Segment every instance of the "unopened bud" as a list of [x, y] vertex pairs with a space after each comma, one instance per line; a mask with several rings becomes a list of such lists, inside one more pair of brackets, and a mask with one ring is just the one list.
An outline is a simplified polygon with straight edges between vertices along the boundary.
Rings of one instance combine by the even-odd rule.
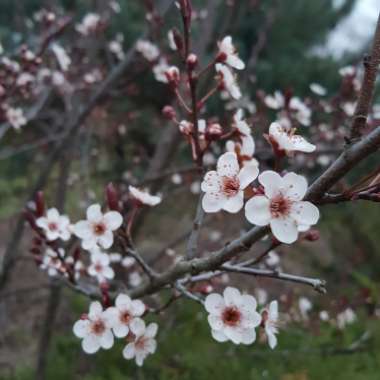
[[165, 71], [165, 75], [169, 83], [175, 86], [177, 86], [179, 82], [180, 78], [180, 74], [179, 69], [175, 66], [171, 66], [170, 68]]
[[178, 29], [174, 28], [172, 29], [174, 42], [176, 46], [178, 51], [181, 51], [183, 47], [183, 40], [181, 35]]
[[223, 133], [223, 131], [221, 125], [217, 123], [211, 123], [213, 124], [209, 124], [206, 130], [206, 133], [207, 137], [211, 140], [218, 139]]
[[310, 229], [312, 230], [307, 231], [304, 237], [305, 239], [306, 240], [311, 241], [315, 241], [319, 240], [320, 236], [320, 232], [319, 231], [315, 229]]
[[198, 63], [198, 56], [193, 53], [191, 53], [187, 58], [186, 62], [190, 70], [194, 70]]
[[36, 208], [35, 213], [37, 217], [40, 217], [44, 215], [45, 211], [45, 207], [44, 196], [42, 191], [38, 191], [35, 197], [35, 204]]
[[120, 211], [119, 202], [119, 196], [117, 191], [115, 187], [112, 183], [109, 183], [106, 188], [106, 196], [109, 209], [115, 211]]
[[193, 125], [192, 123], [185, 120], [184, 120], [180, 122], [179, 126], [180, 132], [187, 136], [191, 134], [193, 131]]
[[171, 106], [169, 105], [167, 105], [162, 109], [162, 113], [165, 118], [169, 120], [174, 120], [176, 117], [176, 113], [175, 109]]

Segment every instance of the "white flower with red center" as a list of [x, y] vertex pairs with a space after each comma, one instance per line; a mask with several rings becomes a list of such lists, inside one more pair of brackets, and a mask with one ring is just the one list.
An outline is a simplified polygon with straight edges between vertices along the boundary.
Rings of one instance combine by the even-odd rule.
[[88, 269], [88, 275], [95, 277], [101, 283], [114, 278], [115, 274], [113, 269], [111, 268], [109, 255], [100, 251], [96, 251], [91, 254], [91, 263]]
[[238, 56], [237, 51], [235, 47], [232, 42], [232, 37], [230, 36], [226, 36], [222, 41], [218, 43], [219, 49], [219, 55], [220, 61], [224, 62], [231, 67], [236, 69], [241, 70], [245, 68], [245, 64], [244, 63]]
[[112, 325], [112, 329], [115, 336], [119, 338], [122, 338], [128, 335], [130, 328], [131, 324], [137, 319], [143, 315], [145, 311], [145, 306], [143, 302], [139, 300], [133, 300], [128, 296], [124, 294], [117, 295], [115, 302], [115, 307], [109, 307], [106, 312]]
[[111, 247], [113, 243], [113, 231], [117, 230], [122, 225], [123, 219], [120, 213], [115, 211], [110, 211], [103, 214], [100, 205], [95, 204], [88, 207], [86, 214], [87, 220], [77, 222], [74, 226], [74, 234], [78, 237], [82, 239], [82, 245], [83, 249], [90, 250], [98, 246], [107, 249]]
[[319, 209], [309, 201], [302, 201], [306, 193], [308, 186], [305, 177], [296, 174], [292, 172], [287, 174], [283, 177], [273, 171], [265, 171], [259, 175], [258, 179], [260, 183], [264, 188], [264, 195], [258, 195], [251, 198], [245, 205], [245, 214], [248, 221], [253, 224], [260, 226], [270, 225], [273, 234], [280, 242], [289, 244], [297, 241], [299, 230], [299, 226], [310, 226], [316, 224], [319, 218]]
[[138, 40], [136, 44], [136, 50], [146, 59], [151, 62], [156, 60], [159, 57], [160, 53], [158, 47], [147, 40]]
[[58, 274], [62, 274], [66, 271], [65, 267], [63, 263], [64, 254], [66, 253], [64, 251], [61, 247], [57, 252], [50, 248], [47, 248], [44, 255], [42, 259], [42, 264], [41, 262], [40, 267], [42, 270], [46, 270], [49, 276], [54, 277], [58, 275]]
[[8, 108], [6, 112], [6, 117], [8, 121], [15, 130], [19, 130], [21, 127], [27, 123], [27, 119], [25, 117], [22, 109], [20, 108]]
[[78, 338], [82, 338], [82, 347], [84, 351], [89, 354], [96, 353], [100, 348], [107, 349], [111, 348], [114, 342], [114, 338], [111, 329], [111, 325], [108, 319], [107, 313], [103, 309], [99, 301], [91, 302], [88, 315], [83, 316], [80, 320], [75, 323], [73, 327], [73, 332]]
[[294, 115], [298, 122], [305, 126], [309, 126], [311, 122], [310, 117], [311, 119], [311, 112], [310, 108], [297, 97], [293, 97], [292, 99], [291, 97], [289, 104], [289, 108], [293, 111], [294, 111], [295, 115]]
[[277, 149], [284, 151], [288, 154], [294, 151], [298, 151], [306, 153], [310, 153], [315, 151], [316, 146], [306, 141], [302, 136], [294, 134], [294, 130], [288, 129], [284, 126], [279, 123], [275, 122], [270, 125], [269, 130], [269, 141], [276, 146]]
[[263, 310], [262, 314], [262, 318], [266, 335], [268, 340], [268, 343], [271, 349], [275, 348], [277, 344], [277, 339], [276, 335], [278, 332], [278, 323], [279, 319], [278, 306], [278, 301], [272, 301], [269, 305], [269, 307]]
[[231, 140], [227, 141], [226, 145], [227, 151], [238, 152], [240, 153], [238, 154], [244, 157], [251, 158], [255, 151], [255, 143], [253, 138], [251, 134], [251, 129], [246, 121], [243, 117], [243, 110], [239, 109], [234, 116], [234, 126], [238, 133], [240, 142], [236, 143]]
[[237, 99], [241, 98], [242, 95], [239, 87], [236, 82], [236, 79], [234, 75], [229, 68], [225, 65], [219, 63], [215, 65], [215, 68], [220, 77], [220, 82], [222, 86], [223, 90], [225, 90], [232, 98]]
[[285, 99], [281, 92], [279, 91], [277, 91], [273, 94], [275, 95], [266, 95], [264, 99], [264, 103], [265, 103], [267, 107], [277, 110], [283, 108], [285, 105]]
[[149, 354], [153, 354], [156, 350], [157, 344], [155, 337], [157, 333], [158, 329], [158, 325], [155, 323], [150, 323], [147, 327], [141, 319], [139, 323], [134, 322], [130, 327], [131, 339], [133, 340], [127, 344], [123, 351], [123, 355], [125, 359], [129, 360], [135, 358], [135, 361], [138, 366], [142, 366], [144, 361]]
[[60, 215], [56, 208], [51, 208], [46, 212], [46, 216], [38, 218], [36, 221], [37, 226], [44, 230], [47, 240], [52, 241], [57, 239], [61, 239], [65, 241], [69, 240], [71, 235], [70, 230], [70, 222], [69, 218], [65, 215]]
[[261, 315], [256, 311], [257, 305], [256, 299], [252, 295], [241, 294], [239, 290], [228, 286], [224, 291], [222, 296], [216, 293], [209, 294], [205, 300], [205, 307], [209, 314], [208, 321], [212, 330], [212, 337], [219, 342], [223, 342], [230, 340], [236, 344], [250, 344], [254, 342], [256, 338], [256, 333], [255, 328], [261, 324]]
[[233, 213], [240, 211], [244, 203], [244, 189], [257, 178], [259, 171], [256, 165], [252, 164], [246, 165], [240, 170], [236, 154], [232, 152], [228, 152], [219, 157], [217, 164], [217, 170], [207, 172], [201, 184], [201, 190], [206, 193], [202, 200], [202, 204], [204, 211], [210, 213], [217, 212], [223, 209], [228, 212]]
[[129, 191], [132, 196], [136, 201], [142, 205], [153, 206], [155, 206], [159, 204], [162, 200], [161, 196], [149, 194], [147, 191], [144, 191], [132, 186], [129, 186]]

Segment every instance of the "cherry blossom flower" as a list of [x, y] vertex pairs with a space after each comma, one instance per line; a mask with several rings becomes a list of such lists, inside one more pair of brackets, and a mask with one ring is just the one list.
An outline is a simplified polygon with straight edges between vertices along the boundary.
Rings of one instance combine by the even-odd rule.
[[271, 349], [275, 348], [277, 344], [277, 339], [276, 335], [278, 332], [278, 322], [279, 318], [278, 309], [278, 301], [272, 301], [269, 305], [269, 307], [263, 310], [262, 315], [265, 331], [268, 341], [268, 343]]
[[310, 117], [311, 119], [311, 112], [310, 108], [306, 106], [306, 104], [301, 101], [298, 97], [292, 97], [289, 103], [289, 108], [294, 111], [295, 111], [295, 116], [299, 123], [300, 123], [305, 126], [309, 126], [311, 122]]
[[281, 92], [279, 91], [277, 91], [273, 94], [275, 95], [266, 95], [264, 99], [264, 101], [267, 106], [268, 107], [277, 110], [283, 108], [285, 105], [285, 99]]
[[133, 300], [128, 296], [124, 294], [119, 294], [116, 298], [115, 303], [115, 307], [109, 307], [106, 311], [108, 318], [111, 323], [113, 332], [116, 337], [122, 338], [128, 335], [130, 328], [131, 324], [140, 319], [140, 317], [144, 314], [145, 310], [145, 306], [143, 302], [139, 300]]
[[84, 17], [81, 23], [76, 26], [76, 30], [80, 33], [86, 36], [90, 35], [91, 33], [95, 32], [98, 27], [101, 20], [99, 15], [95, 13], [89, 13], [84, 16]]
[[231, 213], [237, 213], [243, 207], [244, 199], [244, 189], [257, 178], [259, 171], [255, 164], [246, 165], [240, 170], [236, 154], [232, 152], [228, 152], [219, 157], [217, 164], [217, 170], [207, 172], [201, 184], [201, 190], [206, 193], [203, 198], [202, 203], [204, 211], [210, 213], [217, 212], [223, 209], [224, 210]]
[[302, 201], [307, 191], [307, 182], [305, 178], [292, 172], [287, 174], [283, 177], [273, 171], [265, 171], [259, 175], [258, 179], [260, 183], [264, 188], [264, 195], [258, 195], [251, 198], [245, 205], [245, 214], [248, 221], [259, 226], [265, 226], [269, 224], [273, 234], [280, 242], [289, 244], [295, 242], [298, 237], [298, 225], [308, 226], [316, 224], [319, 218], [319, 209], [309, 201]]
[[342, 107], [343, 111], [345, 112], [347, 116], [353, 116], [355, 112], [356, 106], [356, 102], [346, 102], [344, 103], [343, 103], [341, 107]]
[[144, 191], [132, 186], [129, 186], [129, 191], [133, 198], [137, 201], [143, 205], [151, 206], [155, 206], [159, 204], [162, 200], [161, 196], [157, 195], [152, 195], [150, 194], [146, 191]]
[[227, 141], [226, 146], [227, 150], [235, 152], [238, 151], [239, 155], [250, 158], [252, 157], [255, 151], [255, 143], [253, 138], [251, 134], [251, 129], [246, 121], [243, 117], [243, 110], [239, 109], [235, 114], [233, 118], [234, 120], [234, 125], [239, 135], [239, 143], [236, 143], [231, 140]]
[[270, 124], [269, 131], [269, 139], [271, 142], [276, 144], [276, 148], [284, 151], [288, 154], [294, 151], [298, 151], [308, 153], [315, 151], [316, 146], [306, 141], [302, 136], [294, 134], [294, 130], [290, 129], [290, 130], [281, 125], [280, 123], [275, 122]]
[[111, 325], [108, 319], [107, 313], [103, 309], [99, 301], [95, 301], [90, 304], [89, 313], [76, 322], [73, 327], [73, 332], [77, 337], [82, 339], [82, 349], [88, 354], [96, 353], [100, 348], [109, 349], [113, 346], [114, 338], [111, 329]]
[[138, 40], [136, 44], [136, 50], [143, 55], [144, 58], [151, 62], [156, 60], [159, 57], [160, 53], [158, 47], [147, 40]]
[[320, 310], [319, 316], [320, 320], [324, 321], [324, 322], [328, 321], [330, 317], [328, 312], [326, 310], [322, 310], [321, 312]]
[[311, 302], [308, 298], [304, 297], [301, 297], [299, 300], [298, 304], [302, 318], [306, 320], [307, 318], [308, 320], [308, 314], [312, 308], [313, 306]]
[[348, 307], [343, 311], [337, 315], [337, 325], [339, 329], [342, 329], [346, 327], [346, 325], [351, 324], [355, 322], [357, 318], [355, 313], [352, 309]]
[[101, 212], [101, 208], [99, 204], [95, 204], [88, 207], [86, 214], [87, 220], [77, 222], [74, 226], [74, 232], [76, 236], [82, 239], [82, 245], [83, 249], [90, 250], [95, 247], [99, 246], [106, 249], [112, 246], [113, 242], [113, 231], [117, 230], [122, 225], [123, 219], [120, 213], [115, 211], [109, 211], [104, 214]]
[[167, 62], [166, 59], [162, 58], [161, 58], [157, 64], [153, 67], [153, 72], [156, 80], [163, 83], [168, 83], [168, 79], [166, 73], [166, 72], [169, 68], [170, 67]]
[[346, 66], [339, 69], [339, 74], [344, 77], [347, 76], [354, 76], [356, 74], [356, 70], [355, 67], [351, 66]]
[[129, 360], [135, 358], [135, 361], [138, 366], [142, 366], [144, 361], [149, 354], [153, 354], [156, 350], [157, 346], [157, 343], [155, 339], [158, 329], [158, 325], [155, 323], [150, 323], [147, 327], [142, 320], [139, 320], [143, 323], [136, 323], [131, 324], [130, 329], [133, 337], [133, 341], [127, 344], [123, 351], [123, 355], [125, 359]]
[[256, 300], [253, 296], [244, 294], [242, 295], [238, 289], [227, 286], [222, 295], [215, 293], [208, 295], [205, 300], [205, 307], [209, 314], [207, 319], [212, 330], [212, 337], [219, 342], [223, 342], [230, 340], [236, 344], [244, 344], [248, 345], [254, 342], [256, 338], [256, 333], [255, 328], [261, 324], [261, 316], [256, 310], [257, 304]]
[[108, 254], [100, 251], [96, 251], [91, 254], [91, 263], [88, 269], [88, 274], [96, 278], [100, 284], [101, 283], [114, 278], [115, 274], [113, 270], [110, 265], [110, 258]]
[[61, 239], [65, 241], [69, 240], [71, 235], [70, 230], [70, 222], [69, 218], [65, 215], [60, 215], [56, 208], [52, 208], [47, 211], [46, 216], [41, 217], [36, 220], [37, 226], [44, 230], [47, 240], [52, 241], [57, 239]]
[[310, 86], [309, 85], [311, 91], [317, 95], [321, 96], [325, 96], [327, 94], [327, 90], [324, 87], [317, 83], [311, 83]]
[[6, 113], [6, 117], [8, 121], [12, 126], [15, 130], [19, 130], [21, 127], [27, 123], [27, 119], [25, 117], [22, 109], [20, 108], [11, 108], [11, 107], [7, 109]]
[[21, 87], [26, 86], [34, 82], [35, 80], [35, 76], [27, 72], [22, 72], [18, 77], [16, 83], [17, 86]]
[[61, 260], [58, 255], [59, 254], [63, 260], [63, 258], [65, 253], [63, 249], [61, 247], [58, 251], [58, 253], [52, 249], [51, 248], [47, 248], [43, 256], [42, 261], [40, 268], [47, 271], [47, 273], [50, 277], [54, 277], [58, 275], [59, 274], [65, 273], [65, 268]]
[[239, 87], [236, 82], [236, 79], [234, 75], [229, 68], [225, 65], [219, 63], [215, 65], [215, 68], [217, 72], [220, 76], [221, 83], [223, 87], [223, 88], [232, 98], [237, 99], [241, 98], [242, 95]]
[[238, 56], [237, 51], [232, 42], [232, 38], [231, 36], [227, 36], [218, 44], [219, 46], [219, 57], [221, 57], [221, 61], [224, 62], [231, 67], [236, 69], [241, 70], [245, 68], [245, 64], [244, 63]]

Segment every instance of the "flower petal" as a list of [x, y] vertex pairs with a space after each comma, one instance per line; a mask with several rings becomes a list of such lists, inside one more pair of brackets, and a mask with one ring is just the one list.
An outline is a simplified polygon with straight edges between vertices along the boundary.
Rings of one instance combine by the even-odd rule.
[[239, 191], [237, 195], [232, 197], [227, 198], [223, 204], [222, 209], [226, 211], [231, 213], [235, 213], [239, 212], [242, 208], [244, 204], [244, 193], [243, 191]]
[[260, 226], [264, 226], [269, 224], [271, 218], [270, 207], [270, 202], [267, 197], [263, 196], [254, 196], [246, 203], [245, 208], [245, 215], [248, 221], [253, 224]]
[[150, 323], [147, 327], [145, 333], [146, 336], [150, 338], [154, 338], [156, 336], [158, 329], [158, 324], [156, 323]]
[[122, 353], [124, 358], [128, 360], [134, 358], [135, 354], [135, 347], [134, 343], [130, 343], [128, 344], [127, 344], [125, 348], [124, 348]]
[[75, 335], [79, 338], [84, 338], [87, 334], [88, 333], [89, 321], [87, 320], [77, 320], [73, 327], [73, 331]]
[[116, 307], [119, 309], [129, 309], [131, 305], [131, 299], [128, 295], [124, 294], [119, 294], [116, 299], [115, 302]]
[[310, 202], [304, 201], [299, 202], [295, 202], [292, 206], [291, 211], [291, 215], [299, 224], [304, 225], [313, 225], [317, 223], [319, 219], [320, 213], [319, 215], [319, 210], [315, 205]]
[[251, 183], [256, 179], [259, 173], [259, 170], [256, 164], [251, 163], [246, 165], [240, 170], [238, 176], [240, 183], [240, 189], [244, 189]]
[[253, 329], [246, 329], [242, 334], [242, 338], [241, 343], [247, 345], [249, 345], [253, 343], [256, 339], [256, 333], [255, 329], [251, 328]]
[[236, 176], [239, 172], [239, 165], [236, 154], [233, 152], [226, 152], [218, 159], [217, 166], [217, 172], [219, 176], [224, 176], [231, 177]]
[[216, 341], [220, 342], [224, 342], [228, 341], [228, 339], [226, 335], [225, 335], [223, 331], [211, 330], [212, 336]]
[[220, 189], [220, 178], [217, 172], [215, 171], [211, 171], [207, 172], [201, 184], [201, 190], [204, 192], [218, 192]]
[[265, 171], [258, 176], [258, 180], [265, 190], [265, 194], [268, 198], [272, 198], [278, 194], [283, 186], [283, 180], [281, 176], [277, 173], [273, 171], [267, 170], [269, 171]]
[[308, 184], [306, 179], [304, 176], [298, 175], [295, 173], [291, 172], [286, 174], [283, 178], [284, 186], [286, 190], [286, 195], [291, 199], [295, 201], [299, 201], [303, 199], [306, 193], [308, 188]]
[[101, 303], [98, 301], [93, 301], [95, 302], [91, 302], [89, 309], [89, 314], [88, 314], [91, 319], [95, 319], [100, 317], [103, 311], [103, 309]]
[[108, 211], [104, 216], [104, 220], [108, 228], [113, 231], [118, 229], [122, 224], [123, 220], [122, 216], [119, 212], [115, 211]]
[[276, 239], [283, 243], [289, 244], [293, 243], [297, 240], [298, 236], [298, 231], [296, 222], [291, 218], [277, 218], [271, 220], [270, 224], [272, 232]]
[[231, 287], [228, 287], [224, 289], [223, 295], [226, 306], [237, 306], [241, 304], [242, 300], [241, 294], [239, 290], [235, 288]]
[[98, 351], [100, 347], [100, 343], [98, 338], [93, 335], [87, 335], [82, 341], [82, 347], [85, 353], [86, 352], [88, 354], [92, 354], [97, 352]]
[[210, 326], [213, 330], [221, 330], [223, 327], [223, 322], [221, 318], [217, 315], [209, 314], [207, 318]]
[[114, 337], [111, 331], [111, 330], [107, 329], [101, 337], [100, 340], [100, 344], [103, 349], [109, 349], [113, 346], [114, 342]]
[[208, 213], [212, 213], [220, 211], [222, 207], [225, 200], [226, 199], [217, 193], [206, 193], [203, 198], [202, 201], [202, 206], [204, 211]]
[[101, 211], [101, 207], [99, 204], [95, 204], [88, 207], [86, 214], [87, 220], [96, 223], [101, 222], [103, 215]]
[[212, 293], [207, 296], [205, 300], [205, 309], [211, 314], [216, 315], [220, 314], [222, 310], [225, 306], [224, 298], [219, 294], [215, 293]]

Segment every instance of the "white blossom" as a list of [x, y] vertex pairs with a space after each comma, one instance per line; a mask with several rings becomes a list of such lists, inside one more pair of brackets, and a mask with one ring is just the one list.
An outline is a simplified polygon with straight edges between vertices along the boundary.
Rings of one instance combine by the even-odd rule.
[[95, 204], [88, 207], [86, 214], [87, 220], [77, 222], [74, 226], [74, 232], [76, 236], [82, 239], [82, 247], [87, 250], [90, 250], [98, 246], [106, 249], [111, 247], [113, 243], [113, 231], [117, 230], [121, 226], [123, 219], [120, 213], [115, 211], [109, 211], [104, 214], [101, 212], [101, 208], [99, 204]]
[[295, 111], [295, 116], [299, 123], [300, 123], [305, 126], [309, 126], [311, 122], [310, 117], [311, 119], [311, 112], [310, 108], [297, 97], [292, 97], [289, 103], [289, 108], [294, 111]]
[[111, 325], [108, 319], [107, 313], [103, 309], [99, 301], [95, 301], [90, 304], [89, 313], [81, 319], [76, 322], [73, 327], [73, 332], [77, 337], [82, 339], [82, 347], [84, 351], [89, 354], [92, 354], [96, 352], [101, 348], [108, 349], [112, 347], [114, 342], [114, 338], [111, 329]]
[[174, 34], [173, 30], [169, 30], [167, 35], [168, 39], [169, 46], [171, 50], [176, 51], [177, 49], [176, 42], [175, 44]]
[[346, 325], [351, 324], [355, 322], [357, 318], [355, 313], [352, 309], [348, 307], [343, 311], [337, 315], [337, 325], [339, 329], [342, 329], [346, 327]]
[[264, 103], [268, 106], [267, 107], [277, 110], [283, 108], [285, 105], [285, 99], [281, 92], [279, 91], [277, 91], [273, 94], [275, 95], [266, 95], [264, 99]]
[[141, 323], [140, 317], [144, 314], [145, 310], [145, 306], [143, 302], [139, 300], [133, 300], [128, 296], [124, 294], [119, 294], [116, 298], [114, 307], [109, 307], [106, 311], [109, 320], [112, 326], [112, 330], [115, 336], [119, 338], [122, 338], [127, 336], [130, 330], [130, 326], [135, 323]]
[[317, 83], [311, 83], [310, 86], [309, 85], [311, 91], [317, 95], [321, 96], [325, 96], [327, 94], [327, 90], [321, 85]]
[[[66, 273], [65, 272], [65, 268], [62, 261], [64, 257], [64, 251], [61, 247], [58, 251], [58, 253], [52, 249], [51, 248], [47, 248], [44, 254], [42, 260], [42, 264], [41, 262], [40, 267], [42, 270], [46, 270], [49, 276], [54, 277], [60, 274]], [[58, 256], [60, 254], [61, 258]]]
[[168, 65], [167, 61], [163, 58], [161, 58], [157, 64], [153, 67], [153, 72], [156, 80], [163, 83], [168, 83], [168, 79], [166, 73], [170, 66]]
[[81, 23], [76, 26], [76, 30], [80, 33], [86, 36], [89, 35], [95, 31], [98, 27], [101, 20], [100, 16], [98, 14], [94, 13], [89, 13], [84, 16], [84, 17]]
[[218, 44], [219, 46], [219, 54], [225, 56], [225, 59], [223, 59], [223, 63], [224, 62], [231, 67], [236, 69], [241, 70], [245, 68], [245, 64], [244, 63], [238, 56], [237, 51], [235, 47], [232, 42], [232, 38], [231, 36], [227, 36]]
[[237, 213], [243, 207], [244, 199], [244, 189], [257, 178], [259, 171], [255, 164], [246, 165], [240, 170], [236, 154], [232, 152], [228, 152], [219, 157], [217, 164], [217, 170], [207, 172], [201, 184], [201, 190], [206, 193], [202, 200], [203, 209], [208, 213], [217, 212], [223, 209], [224, 210], [231, 213]]
[[308, 188], [306, 179], [304, 177], [291, 172], [282, 177], [277, 173], [273, 171], [266, 171], [259, 175], [258, 179], [260, 183], [264, 188], [264, 195], [258, 195], [251, 198], [245, 205], [245, 215], [249, 222], [261, 226], [270, 225], [273, 234], [280, 242], [289, 244], [295, 242], [298, 237], [298, 226], [308, 226], [316, 224], [319, 218], [319, 211], [317, 207], [308, 201], [302, 201]]
[[304, 297], [301, 297], [298, 302], [298, 304], [302, 318], [304, 319], [308, 319], [308, 314], [311, 310], [313, 306], [311, 302], [308, 298]]
[[147, 60], [151, 62], [156, 60], [159, 57], [160, 53], [158, 47], [147, 40], [138, 40], [136, 44], [136, 50], [144, 56]]
[[15, 130], [19, 130], [21, 127], [27, 123], [27, 120], [21, 108], [8, 108], [6, 112], [6, 117], [8, 121], [12, 126]]
[[133, 198], [139, 202], [144, 205], [151, 206], [155, 206], [159, 204], [162, 200], [161, 196], [157, 195], [152, 195], [146, 191], [144, 191], [132, 186], [129, 186], [129, 191]]
[[270, 124], [269, 131], [269, 136], [271, 141], [277, 144], [278, 149], [282, 150], [289, 154], [294, 151], [298, 151], [308, 153], [315, 151], [316, 146], [306, 141], [302, 136], [294, 134], [294, 130], [290, 129], [290, 131], [279, 123], [275, 122]]
[[155, 339], [158, 329], [158, 325], [156, 323], [152, 323], [147, 326], [145, 324], [142, 320], [139, 320], [143, 323], [135, 323], [130, 326], [131, 333], [133, 334], [133, 341], [127, 344], [123, 351], [123, 355], [125, 359], [129, 360], [135, 358], [135, 361], [138, 366], [142, 366], [144, 361], [149, 354], [153, 354], [156, 350], [157, 346], [157, 343]]
[[221, 83], [222, 83], [224, 88], [227, 92], [232, 98], [237, 99], [241, 98], [242, 95], [239, 87], [236, 82], [236, 79], [234, 75], [229, 68], [225, 65], [219, 63], [215, 65], [216, 72], [220, 75], [221, 79]]
[[52, 241], [57, 239], [61, 239], [65, 241], [69, 240], [71, 235], [70, 230], [70, 222], [69, 218], [65, 215], [60, 215], [56, 208], [51, 208], [46, 212], [46, 216], [40, 217], [36, 220], [37, 226], [44, 230], [47, 240]]
[[95, 277], [98, 281], [100, 283], [113, 279], [115, 275], [114, 271], [110, 265], [110, 258], [108, 254], [97, 250], [92, 252], [90, 257], [91, 259], [91, 263], [88, 268], [88, 274], [93, 277]]
[[272, 301], [269, 305], [269, 307], [263, 311], [263, 318], [265, 331], [268, 341], [268, 343], [271, 349], [275, 348], [277, 344], [277, 339], [276, 335], [278, 332], [278, 322], [279, 318], [278, 309], [278, 301]]
[[257, 304], [256, 300], [253, 296], [244, 294], [242, 295], [237, 288], [227, 287], [224, 291], [222, 296], [216, 293], [213, 293], [207, 296], [205, 302], [205, 307], [209, 314], [207, 319], [212, 330], [212, 337], [219, 342], [223, 342], [230, 340], [236, 344], [244, 344], [248, 345], [254, 342], [256, 338], [256, 333], [255, 328], [261, 324], [261, 316], [256, 310]]

